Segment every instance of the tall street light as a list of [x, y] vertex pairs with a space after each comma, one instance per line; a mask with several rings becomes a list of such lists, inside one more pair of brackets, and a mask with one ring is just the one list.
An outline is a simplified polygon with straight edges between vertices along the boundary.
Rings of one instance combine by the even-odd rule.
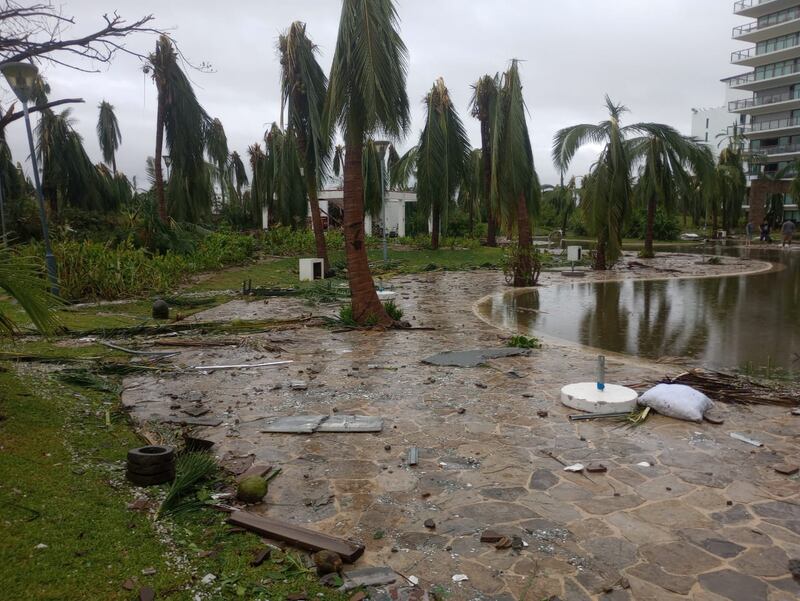
[[374, 144], [380, 158], [381, 168], [381, 191], [382, 213], [382, 235], [383, 257], [384, 264], [388, 263], [388, 247], [386, 225], [386, 221], [385, 168], [385, 155], [390, 143], [387, 141], [375, 141]]
[[58, 295], [59, 293], [56, 261], [51, 248], [49, 238], [49, 233], [41, 183], [27, 104], [32, 97], [38, 70], [36, 66], [30, 63], [18, 62], [11, 62], [0, 65], [0, 70], [7, 80], [9, 85], [22, 104], [26, 126], [34, 179], [39, 205], [39, 209], [45, 247], [45, 258], [49, 281], [52, 294]]

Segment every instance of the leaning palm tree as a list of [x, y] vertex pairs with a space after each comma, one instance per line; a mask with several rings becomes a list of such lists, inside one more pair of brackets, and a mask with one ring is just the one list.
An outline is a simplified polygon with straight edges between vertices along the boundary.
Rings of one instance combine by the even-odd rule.
[[467, 169], [470, 150], [469, 140], [463, 125], [453, 104], [443, 79], [439, 77], [424, 100], [426, 108], [426, 121], [417, 146], [413, 148], [399, 161], [398, 165], [410, 160], [415, 162], [414, 168], [419, 211], [431, 217], [431, 249], [436, 250], [439, 246], [439, 239], [442, 221], [446, 222], [448, 210]]
[[325, 114], [325, 122], [339, 125], [343, 132], [345, 146], [344, 169], [344, 234], [353, 316], [358, 323], [373, 323], [385, 326], [393, 323], [378, 298], [368, 263], [364, 225], [364, 201], [362, 162], [364, 141], [374, 132], [380, 131], [392, 138], [398, 138], [406, 132], [409, 124], [409, 103], [406, 91], [407, 51], [398, 31], [398, 17], [393, 0], [343, 0], [337, 43], [332, 65]]
[[492, 153], [491, 204], [499, 209], [500, 220], [509, 230], [516, 229], [518, 238], [517, 256], [514, 267], [514, 286], [532, 286], [538, 277], [534, 265], [532, 231], [532, 219], [538, 214], [541, 198], [541, 187], [535, 167], [526, 116], [526, 108], [522, 92], [518, 60], [512, 60], [510, 68], [502, 77], [491, 125], [492, 136], [491, 149]]
[[605, 144], [588, 180], [584, 182], [583, 209], [588, 219], [590, 228], [598, 238], [594, 264], [595, 269], [605, 270], [621, 256], [623, 224], [632, 204], [632, 183], [631, 178], [632, 160], [626, 144], [626, 133], [641, 133], [637, 125], [623, 127], [620, 123], [621, 117], [628, 110], [624, 105], [614, 104], [607, 95], [605, 100], [609, 113], [609, 119], [598, 124], [581, 124], [559, 130], [554, 138], [553, 159], [556, 167], [563, 172], [567, 170], [578, 149], [586, 144]]
[[41, 116], [37, 129], [38, 138], [37, 151], [42, 170], [42, 189], [53, 215], [57, 214], [62, 205], [87, 210], [107, 210], [116, 208], [112, 199], [104, 198], [101, 192], [102, 185], [97, 170], [85, 150], [82, 139], [75, 129], [70, 108], [58, 113], [46, 109], [41, 112]]
[[492, 164], [491, 159], [492, 155], [491, 142], [492, 135], [491, 128], [491, 117], [495, 110], [495, 106], [500, 83], [499, 76], [484, 75], [472, 86], [473, 94], [470, 104], [471, 115], [478, 119], [481, 125], [481, 141], [483, 180], [483, 198], [486, 205], [488, 227], [487, 234], [487, 246], [493, 247], [497, 245], [496, 237], [497, 221], [495, 216], [496, 212], [490, 201], [491, 197]]
[[[178, 54], [170, 39], [163, 34], [158, 40], [155, 51], [149, 55], [145, 71], [150, 73], [156, 86], [158, 99], [157, 108], [155, 163], [155, 185], [161, 221], [166, 223], [170, 217], [179, 221], [199, 222], [210, 215], [212, 200], [211, 182], [204, 157], [206, 131], [210, 122], [210, 118], [197, 100], [191, 83], [179, 65]], [[162, 155], [165, 136], [172, 166], [169, 182], [169, 189], [165, 190], [162, 167]]]
[[645, 244], [642, 256], [650, 258], [654, 257], [653, 247], [655, 214], [659, 203], [669, 213], [675, 212], [679, 199], [692, 187], [691, 173], [696, 173], [706, 178], [711, 171], [713, 163], [709, 148], [692, 138], [681, 135], [678, 131], [667, 125], [651, 123], [643, 123], [638, 125], [644, 135], [627, 141], [632, 160], [641, 164], [636, 190], [646, 208]]
[[287, 31], [279, 37], [278, 47], [281, 57], [281, 77], [282, 101], [287, 107], [287, 126], [294, 134], [303, 165], [303, 173], [306, 184], [316, 248], [316, 256], [323, 259], [326, 271], [328, 267], [327, 250], [318, 197], [318, 189], [323, 177], [330, 146], [330, 129], [323, 124], [323, 117], [327, 84], [327, 79], [316, 58], [318, 47], [306, 36], [306, 24], [298, 21], [292, 23]]
[[116, 160], [116, 153], [122, 140], [119, 124], [112, 105], [108, 102], [103, 100], [98, 107], [99, 111], [98, 121], [96, 127], [99, 143], [103, 157], [103, 161], [112, 167], [112, 171], [115, 175], [117, 171]]
[[206, 150], [210, 162], [214, 168], [214, 175], [220, 188], [221, 200], [221, 204], [225, 206], [225, 193], [228, 181], [227, 177], [228, 171], [228, 162], [229, 154], [227, 138], [223, 125], [219, 119], [215, 118], [211, 122], [206, 132]]
[[459, 208], [466, 211], [468, 215], [470, 233], [474, 232], [474, 221], [476, 213], [480, 215], [481, 208], [483, 204], [483, 162], [481, 149], [473, 149], [470, 153], [461, 181], [459, 184], [457, 201]]
[[266, 150], [263, 168], [264, 176], [262, 182], [265, 201], [270, 217], [282, 225], [296, 229], [305, 226], [307, 211], [306, 188], [297, 140], [292, 130], [282, 131], [275, 122], [265, 137]]
[[248, 178], [244, 163], [236, 150], [231, 155], [228, 163], [229, 179], [239, 201], [240, 203], [242, 199], [242, 187], [248, 185]]

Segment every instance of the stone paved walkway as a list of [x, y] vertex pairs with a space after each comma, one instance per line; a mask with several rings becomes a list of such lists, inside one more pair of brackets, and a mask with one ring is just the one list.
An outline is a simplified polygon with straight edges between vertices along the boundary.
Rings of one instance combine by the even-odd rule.
[[[800, 558], [800, 480], [775, 473], [773, 464], [798, 460], [800, 421], [779, 408], [719, 406], [725, 425], [691, 424], [656, 416], [637, 429], [627, 429], [612, 421], [570, 422], [557, 397], [564, 382], [593, 379], [595, 357], [581, 348], [549, 342], [529, 357], [498, 359], [481, 368], [443, 368], [419, 364], [421, 359], [439, 351], [501, 346], [505, 333], [478, 319], [470, 307], [476, 300], [502, 287], [498, 273], [434, 273], [395, 279], [400, 305], [414, 325], [436, 326], [437, 331], [333, 332], [310, 326], [262, 336], [286, 351], [278, 354], [238, 348], [183, 352], [178, 363], [241, 363], [280, 357], [296, 363], [280, 369], [228, 371], [156, 379], [144, 376], [127, 379], [123, 399], [138, 420], [178, 413], [174, 408], [200, 398], [225, 424], [202, 430], [223, 459], [248, 463], [254, 460], [280, 466], [284, 471], [271, 485], [267, 501], [257, 511], [365, 542], [368, 551], [358, 565], [388, 565], [403, 575], [419, 577], [420, 589], [400, 591], [401, 598], [423, 598], [422, 590], [448, 590], [450, 599], [510, 599], [540, 601], [556, 594], [562, 601], [613, 600], [791, 601], [800, 598], [800, 585], [787, 571], [788, 558]], [[331, 412], [373, 415], [386, 419], [382, 434], [261, 434], [258, 425], [271, 416]], [[310, 309], [293, 298], [251, 302], [236, 301], [205, 313], [203, 319], [295, 316]], [[609, 381], [634, 383], [659, 379], [670, 367], [622, 358], [609, 359]], [[523, 539], [524, 548], [500, 550], [478, 540], [485, 528]], [[608, 473], [583, 475], [564, 472], [561, 463], [603, 462]], [[730, 438], [733, 431], [764, 441], [765, 448], [756, 448]], [[421, 448], [418, 467], [405, 465], [406, 452], [412, 445]], [[308, 390], [291, 390], [290, 380], [307, 380]], [[469, 581], [453, 583], [454, 574], [467, 574]], [[428, 518], [436, 522], [434, 531], [422, 525]]]

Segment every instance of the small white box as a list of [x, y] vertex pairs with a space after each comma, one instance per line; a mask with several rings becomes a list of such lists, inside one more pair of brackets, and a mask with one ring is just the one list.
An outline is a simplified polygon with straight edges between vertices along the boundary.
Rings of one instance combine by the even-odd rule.
[[574, 262], [580, 262], [582, 255], [582, 246], [567, 246], [567, 257], [569, 261]]
[[325, 279], [324, 266], [324, 259], [314, 258], [299, 259], [299, 281], [311, 281]]

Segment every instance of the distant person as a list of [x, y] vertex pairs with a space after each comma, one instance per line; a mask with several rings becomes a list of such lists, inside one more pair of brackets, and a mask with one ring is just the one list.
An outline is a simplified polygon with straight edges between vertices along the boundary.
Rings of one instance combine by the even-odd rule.
[[766, 243], [771, 243], [770, 231], [770, 227], [769, 223], [765, 220], [762, 224], [760, 230], [760, 241]]
[[782, 248], [787, 246], [791, 247], [794, 234], [796, 230], [796, 224], [791, 220], [787, 219], [782, 225]]
[[755, 233], [755, 226], [750, 219], [745, 226], [745, 230], [746, 240], [745, 239], [746, 246], [750, 246]]

